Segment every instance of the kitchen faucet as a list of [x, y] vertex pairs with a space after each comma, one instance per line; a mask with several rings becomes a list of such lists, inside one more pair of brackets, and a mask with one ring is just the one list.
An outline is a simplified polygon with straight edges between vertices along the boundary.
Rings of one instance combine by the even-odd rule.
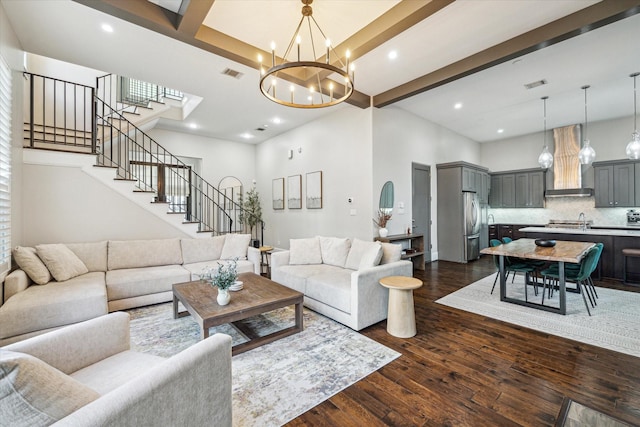
[[579, 214], [578, 221], [582, 221], [581, 228], [582, 231], [585, 231], [587, 227], [586, 224], [586, 218], [584, 212], [582, 212]]

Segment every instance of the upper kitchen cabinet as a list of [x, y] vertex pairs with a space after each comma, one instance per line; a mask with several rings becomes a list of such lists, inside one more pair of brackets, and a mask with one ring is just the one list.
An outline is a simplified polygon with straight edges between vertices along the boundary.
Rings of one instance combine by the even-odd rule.
[[543, 171], [536, 169], [532, 169], [491, 174], [491, 182], [489, 204], [492, 208], [540, 208], [544, 207], [545, 176]]
[[526, 172], [526, 171], [515, 173], [515, 206], [518, 208], [544, 208], [544, 180], [545, 182], [544, 172], [540, 170]]
[[[489, 186], [489, 175], [487, 170], [478, 166], [473, 165], [462, 162], [457, 162], [465, 165], [461, 166], [462, 178], [462, 191], [477, 192], [479, 200], [481, 204], [488, 204]], [[451, 164], [457, 164], [456, 162]]]
[[637, 206], [640, 199], [636, 197], [636, 184], [638, 167], [639, 163], [630, 161], [594, 162], [595, 194], [595, 207], [632, 207]]

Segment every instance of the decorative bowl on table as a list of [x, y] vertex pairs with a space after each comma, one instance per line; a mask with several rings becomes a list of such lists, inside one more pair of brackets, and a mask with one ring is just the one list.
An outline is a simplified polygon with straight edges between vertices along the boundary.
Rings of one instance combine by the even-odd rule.
[[232, 291], [238, 291], [242, 289], [243, 289], [243, 282], [241, 281], [235, 281], [234, 284], [229, 287], [229, 290]]
[[536, 239], [535, 242], [536, 245], [542, 247], [552, 247], [556, 245], [556, 240], [544, 239]]

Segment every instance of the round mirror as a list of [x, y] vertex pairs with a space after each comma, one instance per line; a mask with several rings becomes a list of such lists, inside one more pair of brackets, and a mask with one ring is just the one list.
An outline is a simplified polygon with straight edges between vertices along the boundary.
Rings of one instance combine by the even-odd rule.
[[392, 210], [394, 202], [394, 189], [393, 182], [387, 181], [383, 186], [380, 197], [379, 208], [383, 213], [388, 215], [392, 214]]

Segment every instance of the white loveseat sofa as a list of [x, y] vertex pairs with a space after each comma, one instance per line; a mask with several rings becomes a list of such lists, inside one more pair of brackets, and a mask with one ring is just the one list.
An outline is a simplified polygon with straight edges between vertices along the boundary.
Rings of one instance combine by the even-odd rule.
[[217, 333], [168, 359], [130, 351], [129, 314], [119, 312], [99, 317], [25, 340], [0, 349], [0, 425], [39, 427], [48, 425], [63, 426], [187, 426], [232, 426], [231, 337]]
[[168, 239], [94, 242], [88, 243], [38, 245], [34, 248], [20, 247], [14, 249], [13, 256], [20, 268], [10, 273], [4, 281], [4, 303], [0, 308], [0, 347], [66, 325], [83, 321], [115, 311], [168, 301], [172, 301], [172, 284], [198, 279], [200, 273], [205, 266], [215, 266], [233, 259], [238, 259], [238, 272], [249, 272], [260, 273], [260, 251], [249, 246], [250, 234], [231, 234], [200, 239]]
[[387, 318], [388, 300], [388, 290], [379, 284], [380, 278], [388, 276], [413, 276], [413, 263], [401, 260], [401, 245], [376, 242], [368, 242], [357, 239], [353, 239], [318, 236], [306, 239], [290, 239], [290, 250], [274, 252], [271, 257], [271, 279], [304, 294], [304, 305], [355, 330], [360, 330]]

